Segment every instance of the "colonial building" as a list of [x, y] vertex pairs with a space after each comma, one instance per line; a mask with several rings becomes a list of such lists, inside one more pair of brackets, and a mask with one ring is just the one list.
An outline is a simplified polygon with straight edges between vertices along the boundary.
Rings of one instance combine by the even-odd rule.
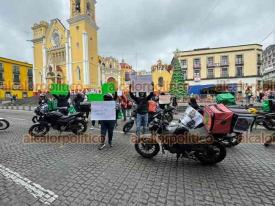
[[119, 89], [120, 89], [121, 83], [121, 76], [122, 74], [119, 61], [113, 57], [100, 57], [100, 64], [101, 78], [101, 82], [102, 84], [111, 82], [115, 83], [118, 88]]
[[120, 62], [121, 74], [121, 90], [124, 91], [128, 91], [129, 89], [130, 79], [130, 75], [133, 73], [135, 73], [135, 71], [132, 67], [132, 66], [126, 63], [124, 59], [123, 58], [121, 64]]
[[96, 88], [100, 87], [100, 73], [98, 63], [97, 32], [98, 28], [96, 24], [95, 11], [95, 0], [70, 0], [70, 17], [68, 20], [69, 26], [68, 30], [59, 19], [53, 19], [50, 23], [43, 21], [32, 26], [33, 34], [34, 72], [34, 83], [37, 90], [39, 90], [47, 84], [56, 83], [65, 83], [80, 88]]
[[190, 51], [176, 51], [175, 56], [180, 60], [181, 66], [186, 77], [186, 82], [189, 86], [189, 93], [198, 94], [209, 88], [215, 87], [218, 85], [224, 86], [222, 90], [226, 90], [237, 93], [244, 94], [245, 89], [248, 87], [252, 88], [253, 93], [255, 93], [257, 86], [261, 84], [261, 69], [262, 49], [262, 45], [256, 44], [250, 44], [246, 45], [242, 45], [214, 48], [207, 48], [197, 49]]
[[19, 99], [21, 99], [27, 97], [31, 97], [33, 94], [33, 68], [32, 64], [0, 57], [0, 100], [6, 99], [11, 97], [15, 95]]
[[158, 60], [156, 64], [155, 64], [151, 67], [152, 79], [155, 85], [155, 90], [157, 91], [166, 93], [170, 91], [170, 85], [172, 77], [173, 72], [172, 67], [171, 65], [165, 64], [160, 60]]
[[275, 79], [275, 44], [273, 44], [266, 48], [263, 53], [263, 68], [262, 66], [263, 78], [264, 82], [267, 83], [273, 81], [274, 83]]

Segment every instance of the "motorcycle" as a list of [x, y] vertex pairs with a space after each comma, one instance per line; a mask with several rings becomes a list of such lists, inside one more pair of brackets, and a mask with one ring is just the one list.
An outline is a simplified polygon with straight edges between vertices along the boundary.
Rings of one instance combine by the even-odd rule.
[[[200, 161], [201, 163], [210, 165], [215, 164], [222, 161], [226, 156], [226, 149], [224, 145], [212, 137], [207, 132], [202, 123], [203, 118], [201, 114], [193, 109], [191, 110], [194, 111], [197, 118], [196, 119], [192, 119], [184, 117], [176, 124], [170, 124], [166, 119], [165, 121], [164, 111], [159, 113], [154, 116], [154, 120], [150, 123], [149, 128], [153, 136], [149, 138], [145, 137], [139, 139], [135, 145], [135, 150], [142, 156], [146, 158], [151, 158], [157, 155], [162, 147], [162, 154], [164, 154], [166, 150], [173, 154], [177, 154], [177, 160], [181, 157]], [[194, 134], [200, 134], [199, 138]]]
[[[133, 110], [132, 114], [130, 118], [125, 124], [123, 127], [123, 132], [126, 134], [131, 130], [135, 122], [136, 117], [137, 115], [136, 110]], [[170, 107], [166, 109], [164, 109], [165, 113], [164, 114], [165, 118], [168, 122], [172, 122], [173, 120], [173, 113], [175, 109], [176, 108]], [[149, 113], [148, 119], [148, 123], [152, 122], [153, 118], [154, 120], [154, 115], [157, 113]]]
[[9, 128], [10, 124], [8, 121], [3, 118], [0, 118], [0, 130], [5, 130]]
[[275, 113], [266, 113], [268, 114], [259, 115], [256, 120], [259, 125], [263, 126], [268, 130], [275, 131]]
[[86, 117], [84, 113], [75, 113], [68, 116], [63, 115], [61, 112], [53, 111], [55, 112], [50, 112], [42, 111], [43, 115], [39, 118], [38, 123], [33, 125], [29, 130], [29, 134], [32, 136], [44, 136], [49, 132], [50, 128], [52, 128], [60, 132], [72, 132], [77, 135], [83, 134], [87, 130], [87, 126], [88, 122]]

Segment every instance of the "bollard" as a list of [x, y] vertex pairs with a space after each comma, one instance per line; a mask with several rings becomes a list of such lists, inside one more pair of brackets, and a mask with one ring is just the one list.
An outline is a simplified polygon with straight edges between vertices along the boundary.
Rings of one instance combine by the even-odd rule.
[[31, 111], [31, 106], [29, 106], [29, 111]]
[[16, 109], [17, 110], [19, 110], [19, 106], [17, 104]]
[[11, 110], [14, 110], [14, 106], [11, 106]]
[[25, 105], [23, 105], [22, 110], [25, 110]]

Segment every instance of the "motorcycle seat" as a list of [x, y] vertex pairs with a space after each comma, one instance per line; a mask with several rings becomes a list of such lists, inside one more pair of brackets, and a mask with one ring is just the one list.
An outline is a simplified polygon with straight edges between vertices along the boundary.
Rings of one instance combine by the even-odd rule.
[[66, 115], [60, 117], [61, 122], [62, 121], [66, 121], [76, 118], [74, 117], [78, 117], [81, 113], [75, 113], [68, 116], [64, 116]]

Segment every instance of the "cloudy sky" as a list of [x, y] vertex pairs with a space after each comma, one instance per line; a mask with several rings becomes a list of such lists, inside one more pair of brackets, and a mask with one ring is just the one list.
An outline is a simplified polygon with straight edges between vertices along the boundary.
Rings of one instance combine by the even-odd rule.
[[[114, 56], [120, 60], [123, 58], [134, 66], [140, 70], [144, 69], [149, 70], [151, 65], [157, 61], [157, 59], [161, 59], [167, 63], [170, 63], [173, 53], [176, 49], [185, 50], [206, 47], [215, 47], [239, 44], [255, 43], [259, 43], [265, 46], [275, 41], [271, 32], [275, 30], [275, 0], [98, 0], [97, 7], [97, 23], [100, 28], [99, 33], [99, 54], [105, 56]], [[32, 44], [26, 40], [32, 39], [31, 27], [34, 23], [44, 19], [48, 21], [54, 18], [60, 18], [66, 26], [66, 21], [69, 16], [69, 0], [1, 0], [0, 15], [0, 56], [10, 58], [31, 62], [33, 62], [32, 53]]]

